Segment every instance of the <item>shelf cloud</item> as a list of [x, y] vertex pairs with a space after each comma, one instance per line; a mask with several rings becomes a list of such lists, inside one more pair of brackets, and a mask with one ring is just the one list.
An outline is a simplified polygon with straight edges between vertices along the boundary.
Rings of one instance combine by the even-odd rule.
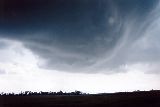
[[[0, 4], [0, 38], [5, 39], [18, 41], [23, 44], [24, 47], [28, 49], [36, 55], [40, 57], [39, 67], [60, 71], [79, 73], [109, 73], [125, 72], [125, 70], [134, 66], [138, 67], [142, 66], [148, 69], [142, 69], [150, 73], [160, 73], [158, 70], [158, 66], [160, 63], [160, 38], [159, 34], [160, 22], [160, 7], [159, 0], [1, 0]], [[6, 48], [7, 44], [3, 40], [0, 44], [0, 49]], [[4, 70], [0, 70], [0, 75], [2, 71]]]

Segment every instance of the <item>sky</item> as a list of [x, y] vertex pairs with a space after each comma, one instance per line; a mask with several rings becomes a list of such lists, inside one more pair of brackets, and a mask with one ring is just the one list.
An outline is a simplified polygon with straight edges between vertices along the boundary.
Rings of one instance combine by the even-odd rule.
[[0, 0], [0, 92], [7, 92], [34, 91], [66, 91], [68, 92], [78, 90], [89, 93], [117, 92], [122, 91], [147, 90], [156, 89], [160, 89], [160, 72], [159, 68], [160, 64], [160, 17], [160, 0]]

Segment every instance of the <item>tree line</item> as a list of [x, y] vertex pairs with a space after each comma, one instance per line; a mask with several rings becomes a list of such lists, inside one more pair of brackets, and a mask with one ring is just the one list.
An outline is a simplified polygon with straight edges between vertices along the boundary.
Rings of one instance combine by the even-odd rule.
[[61, 91], [57, 92], [50, 92], [52, 91], [48, 92], [44, 92], [42, 91], [38, 92], [26, 91], [22, 92], [22, 90], [20, 93], [16, 94], [12, 92], [13, 93], [3, 93], [5, 92], [0, 93], [1, 97], [2, 95], [5, 96], [5, 95], [8, 96], [6, 95], [12, 96], [16, 95], [20, 96], [24, 96], [35, 95], [85, 95], [87, 94], [80, 91], [77, 91], [77, 90], [73, 92], [65, 92]]

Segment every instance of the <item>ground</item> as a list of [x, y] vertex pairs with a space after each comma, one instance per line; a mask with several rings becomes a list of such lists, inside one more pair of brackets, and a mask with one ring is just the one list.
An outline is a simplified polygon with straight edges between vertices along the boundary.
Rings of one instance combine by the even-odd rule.
[[0, 107], [160, 107], [160, 91], [156, 92], [152, 91], [154, 92], [141, 92], [123, 93], [106, 94], [86, 95], [44, 95], [38, 95], [20, 96], [17, 95], [13, 96], [0, 96]]

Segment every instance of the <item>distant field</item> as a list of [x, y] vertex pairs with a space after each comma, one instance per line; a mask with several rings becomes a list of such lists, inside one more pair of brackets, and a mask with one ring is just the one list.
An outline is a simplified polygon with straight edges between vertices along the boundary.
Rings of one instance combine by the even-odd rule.
[[89, 95], [79, 95], [65, 96], [61, 95], [57, 96], [51, 95], [41, 95], [23, 96], [0, 96], [0, 107], [160, 107], [160, 92], [135, 92], [133, 93], [123, 93], [107, 94]]

